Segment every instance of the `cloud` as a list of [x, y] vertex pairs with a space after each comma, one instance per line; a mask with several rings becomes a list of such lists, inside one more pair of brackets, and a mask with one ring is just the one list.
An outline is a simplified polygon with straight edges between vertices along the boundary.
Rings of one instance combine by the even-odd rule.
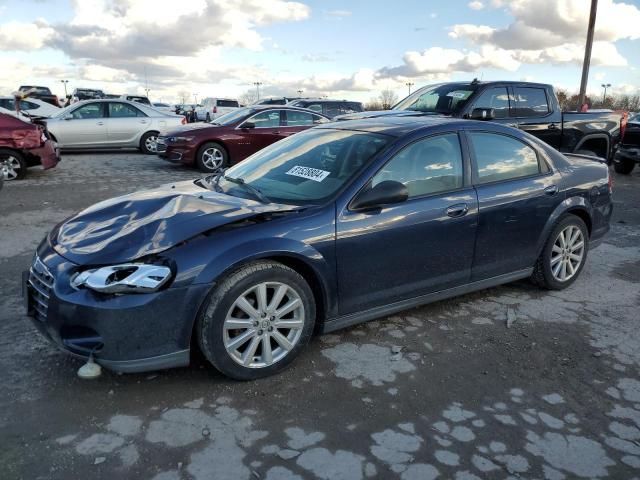
[[471, 72], [484, 68], [497, 68], [512, 71], [519, 69], [520, 63], [510, 52], [490, 46], [483, 46], [479, 51], [465, 52], [455, 49], [450, 49], [439, 47], [431, 47], [421, 52], [413, 51], [406, 52], [403, 57], [403, 64], [395, 67], [384, 67], [377, 72], [380, 78], [398, 78], [403, 77], [410, 78], [421, 77], [431, 74], [447, 74], [455, 72]]
[[53, 33], [54, 30], [38, 21], [32, 23], [28, 23], [15, 21], [11, 21], [0, 26], [0, 48], [3, 50], [21, 50], [19, 51], [40, 49], [44, 46], [45, 42]]
[[468, 7], [473, 10], [482, 10], [485, 6], [483, 2], [478, 0], [475, 0], [468, 3]]
[[[524, 63], [576, 63], [582, 61], [589, 10], [589, 0], [493, 0], [492, 5], [496, 7], [504, 7], [514, 18], [514, 22], [503, 28], [494, 28], [486, 25], [458, 24], [451, 27], [449, 37], [457, 39], [465, 39], [475, 44], [489, 45], [512, 52], [513, 57]], [[640, 9], [636, 6], [610, 0], [601, 0], [599, 4], [596, 25], [594, 49], [592, 60], [594, 64], [612, 66], [626, 66], [628, 61], [616, 50], [614, 42], [624, 39], [640, 39], [640, 31], [637, 27], [640, 22]]]

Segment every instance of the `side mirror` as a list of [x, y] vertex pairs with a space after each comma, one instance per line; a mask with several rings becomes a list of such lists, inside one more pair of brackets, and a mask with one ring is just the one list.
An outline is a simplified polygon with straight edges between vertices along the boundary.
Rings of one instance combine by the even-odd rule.
[[495, 118], [495, 112], [493, 108], [474, 108], [471, 113], [470, 119], [477, 120], [491, 120]]
[[243, 123], [242, 125], [242, 129], [254, 129], [256, 125], [255, 124], [255, 123], [247, 121], [248, 122]]
[[406, 186], [398, 181], [386, 180], [378, 184], [374, 187], [361, 192], [354, 200], [351, 205], [351, 210], [360, 210], [378, 207], [384, 205], [401, 203], [408, 199], [408, 190]]
[[72, 120], [74, 118], [72, 114], [66, 114], [65, 116], [64, 114], [63, 120]]

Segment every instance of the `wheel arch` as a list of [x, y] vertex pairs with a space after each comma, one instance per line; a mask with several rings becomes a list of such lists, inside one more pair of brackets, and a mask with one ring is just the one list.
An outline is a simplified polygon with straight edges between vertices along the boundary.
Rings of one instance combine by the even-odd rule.
[[610, 149], [611, 140], [608, 134], [604, 133], [597, 133], [586, 135], [579, 141], [574, 149], [574, 152], [582, 149], [585, 150], [591, 150], [599, 156], [608, 160], [610, 155], [611, 147]]
[[593, 222], [592, 221], [591, 207], [583, 197], [575, 196], [566, 199], [556, 208], [550, 216], [538, 240], [536, 257], [540, 255], [552, 230], [560, 218], [568, 214], [576, 216], [583, 220], [587, 227], [589, 236], [591, 236]]

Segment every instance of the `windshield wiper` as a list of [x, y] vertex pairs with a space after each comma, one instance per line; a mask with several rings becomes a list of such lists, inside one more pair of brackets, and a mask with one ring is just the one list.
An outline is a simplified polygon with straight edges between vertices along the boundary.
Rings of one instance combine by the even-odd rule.
[[267, 204], [271, 203], [270, 199], [266, 196], [258, 189], [249, 184], [247, 184], [243, 178], [237, 177], [239, 178], [230, 177], [222, 175], [224, 179], [232, 183], [239, 185], [243, 187], [251, 193], [263, 203]]
[[206, 186], [211, 190], [218, 192], [222, 192], [222, 190], [219, 186], [219, 181], [224, 175], [224, 169], [223, 169], [214, 174], [201, 178], [202, 183]]

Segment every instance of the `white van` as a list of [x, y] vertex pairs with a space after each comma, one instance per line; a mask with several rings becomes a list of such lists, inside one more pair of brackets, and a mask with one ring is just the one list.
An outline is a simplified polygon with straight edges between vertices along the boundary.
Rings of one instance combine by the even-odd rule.
[[214, 98], [209, 98], [202, 99], [201, 106], [196, 107], [196, 112], [200, 121], [209, 121], [234, 110], [240, 108], [237, 100], [230, 99]]

